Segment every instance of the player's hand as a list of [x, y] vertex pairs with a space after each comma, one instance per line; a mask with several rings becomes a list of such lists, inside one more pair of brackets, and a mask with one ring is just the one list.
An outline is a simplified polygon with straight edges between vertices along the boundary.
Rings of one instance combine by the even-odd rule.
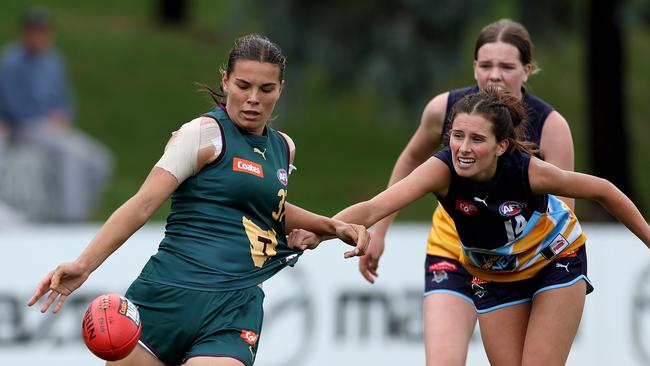
[[68, 296], [75, 290], [83, 284], [90, 274], [85, 272], [82, 266], [75, 262], [61, 263], [55, 270], [47, 274], [39, 283], [33, 296], [28, 300], [27, 305], [32, 306], [49, 291], [50, 293], [40, 310], [42, 313], [46, 312], [51, 305], [56, 302], [52, 313], [56, 313], [60, 310]]
[[368, 248], [367, 253], [359, 258], [359, 270], [363, 277], [370, 283], [374, 283], [376, 277], [378, 277], [378, 266], [379, 260], [383, 253], [385, 245], [385, 239], [383, 235], [380, 235], [375, 232], [371, 232], [370, 234], [372, 245]]
[[370, 235], [365, 226], [354, 224], [346, 224], [336, 228], [336, 234], [338, 238], [348, 244], [355, 246], [353, 250], [344, 253], [344, 258], [350, 258], [356, 256], [360, 256], [364, 255], [370, 243]]
[[300, 229], [294, 229], [289, 233], [287, 244], [290, 248], [303, 251], [307, 249], [315, 249], [319, 245], [322, 240], [322, 238], [312, 232], [306, 230]]

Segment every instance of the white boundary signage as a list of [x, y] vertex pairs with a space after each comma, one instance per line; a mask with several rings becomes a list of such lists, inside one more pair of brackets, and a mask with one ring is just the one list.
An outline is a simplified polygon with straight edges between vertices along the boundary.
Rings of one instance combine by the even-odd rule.
[[[390, 365], [424, 365], [422, 340], [422, 298], [425, 242], [428, 224], [397, 224], [392, 227], [387, 240], [387, 248], [380, 264], [380, 276], [375, 285], [368, 285], [357, 272], [357, 260], [343, 260], [344, 244], [334, 241], [324, 243], [316, 251], [305, 253], [294, 268], [287, 269], [265, 283], [265, 320], [256, 366]], [[24, 226], [0, 228], [0, 246], [3, 256], [0, 266], [0, 365], [104, 365], [83, 346], [80, 329], [83, 311], [92, 298], [103, 292], [123, 293], [156, 248], [163, 234], [163, 224], [151, 224], [142, 229], [100, 267], [82, 288], [70, 298], [61, 313], [42, 315], [37, 308], [26, 308], [25, 303], [42, 276], [60, 262], [74, 259], [96, 232], [99, 226]], [[567, 365], [650, 365], [650, 253], [640, 241], [619, 224], [583, 225], [588, 237], [589, 275], [596, 289], [588, 298], [581, 326]], [[468, 365], [488, 365], [477, 331], [470, 346]]]

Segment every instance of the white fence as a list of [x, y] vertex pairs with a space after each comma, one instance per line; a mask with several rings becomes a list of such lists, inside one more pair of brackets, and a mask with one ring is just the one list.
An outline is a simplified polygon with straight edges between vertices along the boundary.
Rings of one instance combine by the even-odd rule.
[[[424, 244], [428, 225], [394, 225], [389, 234], [387, 249], [380, 266], [380, 277], [375, 285], [368, 285], [357, 272], [357, 259], [343, 260], [342, 252], [348, 248], [336, 241], [326, 242], [315, 251], [306, 253], [294, 268], [289, 268], [265, 283], [266, 299], [265, 321], [256, 366], [393, 365], [423, 365], [421, 296], [423, 285]], [[61, 313], [42, 315], [37, 308], [26, 308], [25, 303], [44, 274], [60, 262], [74, 259], [99, 228], [95, 225], [54, 227], [21, 226], [0, 228], [0, 246], [3, 256], [0, 267], [0, 365], [103, 365], [82, 344], [80, 332], [82, 312], [92, 298], [103, 292], [124, 292], [148, 258], [156, 249], [163, 232], [162, 224], [151, 224], [141, 230], [103, 265], [75, 295], [71, 296]], [[641, 242], [623, 227], [616, 225], [584, 225], [588, 236], [589, 275], [596, 289], [587, 299], [583, 321], [569, 359], [568, 365], [650, 365], [650, 253]], [[477, 332], [470, 346], [468, 365], [488, 365]]]

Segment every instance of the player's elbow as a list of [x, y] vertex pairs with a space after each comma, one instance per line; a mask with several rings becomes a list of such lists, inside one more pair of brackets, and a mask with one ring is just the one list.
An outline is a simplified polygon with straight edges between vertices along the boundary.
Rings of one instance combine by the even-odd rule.
[[595, 185], [596, 189], [594, 190], [594, 194], [592, 198], [598, 201], [602, 202], [607, 201], [611, 198], [618, 193], [620, 193], [620, 189], [610, 181], [604, 178], [596, 177], [595, 181]]
[[149, 220], [153, 215], [162, 203], [163, 202], [158, 202], [155, 198], [141, 192], [138, 192], [129, 200], [130, 206], [131, 217], [137, 222], [143, 224]]

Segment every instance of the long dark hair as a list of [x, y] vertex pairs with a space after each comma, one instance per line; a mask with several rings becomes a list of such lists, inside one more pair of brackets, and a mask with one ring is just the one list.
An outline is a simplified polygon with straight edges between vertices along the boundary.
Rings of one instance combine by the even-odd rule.
[[524, 129], [526, 125], [527, 114], [522, 101], [503, 88], [496, 86], [488, 86], [486, 89], [467, 95], [454, 104], [451, 114], [451, 129], [458, 114], [464, 113], [469, 114], [478, 114], [492, 122], [492, 130], [498, 142], [507, 139], [509, 142], [508, 152], [517, 148], [532, 154], [538, 153], [533, 143], [524, 140]]

